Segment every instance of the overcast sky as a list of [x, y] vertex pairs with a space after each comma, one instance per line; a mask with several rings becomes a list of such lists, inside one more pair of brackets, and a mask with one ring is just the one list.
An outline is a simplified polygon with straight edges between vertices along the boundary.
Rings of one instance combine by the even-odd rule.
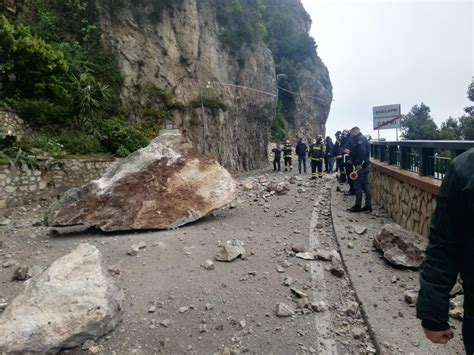
[[[388, 104], [401, 104], [402, 114], [408, 112], [413, 105], [423, 102], [431, 108], [432, 116], [438, 125], [450, 116], [457, 117], [463, 115], [463, 108], [468, 105], [467, 88], [474, 74], [474, 6], [472, 0], [391, 0], [301, 0], [313, 21], [311, 32], [318, 45], [318, 53], [328, 68], [333, 86], [334, 100], [327, 124], [327, 133], [332, 135], [338, 130], [356, 125], [360, 126], [364, 134], [371, 134], [375, 139], [378, 133], [373, 130], [372, 107]], [[380, 130], [380, 136], [389, 139], [395, 139], [395, 130]]]

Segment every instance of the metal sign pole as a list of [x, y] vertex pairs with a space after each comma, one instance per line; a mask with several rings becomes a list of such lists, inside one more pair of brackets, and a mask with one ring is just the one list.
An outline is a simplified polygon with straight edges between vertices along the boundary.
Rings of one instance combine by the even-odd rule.
[[396, 141], [398, 141], [398, 128], [396, 128]]

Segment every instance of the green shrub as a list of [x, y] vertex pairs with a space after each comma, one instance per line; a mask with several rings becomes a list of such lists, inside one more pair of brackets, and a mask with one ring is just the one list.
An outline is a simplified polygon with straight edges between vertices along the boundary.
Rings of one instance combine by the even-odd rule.
[[26, 137], [22, 139], [15, 143], [15, 146], [22, 149], [26, 151], [36, 151], [38, 155], [46, 156], [50, 156], [54, 158], [60, 158], [64, 153], [64, 148], [55, 137], [46, 134], [41, 132], [37, 132], [34, 136]]
[[19, 100], [13, 99], [11, 100], [7, 100], [8, 105], [32, 125], [37, 127], [41, 127], [53, 125], [67, 125], [68, 111], [64, 106], [61, 106], [47, 100], [41, 99], [21, 99]]
[[116, 153], [116, 155], [120, 157], [124, 157], [128, 156], [131, 152], [122, 145], [120, 145], [117, 150]]
[[139, 128], [135, 125], [129, 124], [118, 118], [112, 118], [101, 122], [100, 129], [101, 142], [108, 152], [122, 156], [127, 152], [125, 151], [132, 152], [146, 146], [149, 142]]
[[106, 152], [100, 141], [96, 136], [82, 132], [67, 131], [62, 133], [58, 135], [56, 139], [68, 154], [75, 155], [89, 155], [102, 153]]

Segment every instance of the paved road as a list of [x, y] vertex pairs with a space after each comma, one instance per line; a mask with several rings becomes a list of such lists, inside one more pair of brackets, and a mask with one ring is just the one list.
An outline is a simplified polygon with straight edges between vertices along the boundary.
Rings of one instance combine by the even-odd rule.
[[[375, 349], [348, 276], [337, 277], [330, 272], [331, 261], [309, 261], [297, 258], [295, 250], [333, 250], [338, 248], [331, 213], [331, 191], [335, 183], [334, 176], [328, 176], [313, 183], [305, 174], [284, 196], [270, 196], [254, 191], [242, 191], [235, 209], [224, 209], [198, 222], [173, 231], [124, 234], [85, 233], [74, 235], [50, 237], [46, 227], [32, 227], [32, 222], [39, 218], [43, 209], [29, 209], [10, 211], [11, 224], [0, 227], [0, 240], [4, 240], [3, 257], [8, 254], [19, 264], [46, 266], [80, 243], [89, 242], [101, 250], [108, 264], [121, 273], [114, 276], [126, 293], [123, 322], [111, 334], [97, 341], [100, 354], [240, 354], [347, 354], [374, 353]], [[212, 259], [219, 252], [221, 244], [233, 239], [244, 241], [248, 257], [228, 263], [214, 261], [216, 269], [208, 271], [200, 266], [207, 259]], [[22, 288], [21, 283], [10, 281], [13, 269], [1, 268], [2, 296], [11, 300]], [[295, 308], [295, 315], [287, 318], [276, 317], [275, 311], [277, 303], [283, 303]], [[297, 308], [306, 304], [284, 282], [293, 279], [292, 287], [305, 294], [315, 307]], [[134, 257], [126, 255], [127, 247], [138, 242], [145, 242], [147, 247]], [[260, 181], [272, 179], [285, 182], [291, 175], [269, 173], [267, 177], [261, 176]], [[386, 340], [394, 346], [384, 348], [389, 354], [406, 344]], [[74, 349], [64, 353], [85, 354], [80, 349]], [[335, 220], [336, 232], [343, 222]], [[359, 258], [353, 250], [349, 258]], [[336, 200], [341, 206], [348, 201]], [[396, 304], [394, 312], [403, 305]], [[180, 313], [182, 306], [188, 310]], [[153, 305], [155, 312], [148, 312]], [[367, 282], [377, 283], [369, 278]]]

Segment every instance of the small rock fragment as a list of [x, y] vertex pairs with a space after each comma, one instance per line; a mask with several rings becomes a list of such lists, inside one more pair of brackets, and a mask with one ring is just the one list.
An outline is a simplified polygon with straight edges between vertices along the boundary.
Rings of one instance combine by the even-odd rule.
[[409, 289], [411, 290], [406, 290], [404, 293], [404, 298], [407, 303], [411, 305], [416, 303], [418, 295], [418, 291], [413, 289]]
[[83, 344], [81, 349], [85, 351], [89, 350], [92, 347], [96, 345], [95, 341], [91, 339], [87, 340], [83, 343]]
[[367, 228], [365, 227], [356, 227], [355, 229], [354, 227], [354, 232], [359, 235], [362, 235], [366, 233], [367, 232]]
[[302, 253], [298, 253], [297, 252], [296, 257], [299, 258], [306, 260], [315, 260], [315, 256], [314, 253], [310, 252], [306, 252]]
[[160, 322], [161, 327], [162, 326], [165, 327], [169, 327], [172, 323], [173, 322], [169, 319], [166, 319]]
[[189, 307], [184, 306], [179, 308], [179, 313], [184, 313], [188, 311], [189, 311]]
[[16, 268], [13, 274], [12, 279], [14, 281], [24, 281], [28, 279], [29, 277], [28, 271], [28, 267], [26, 266], [20, 266]]
[[307, 298], [308, 296], [307, 294], [300, 290], [293, 287], [290, 288], [290, 289], [297, 297], [302, 298]]
[[139, 249], [140, 249], [138, 245], [131, 245], [128, 247], [127, 254], [131, 256], [135, 256], [138, 255]]
[[356, 327], [352, 328], [352, 333], [354, 338], [357, 339], [362, 339], [364, 338], [366, 333], [364, 329], [360, 327]]
[[349, 316], [351, 317], [355, 317], [357, 315], [359, 308], [358, 302], [350, 301], [349, 302], [344, 310], [344, 313]]
[[283, 303], [278, 303], [276, 306], [276, 316], [279, 317], [291, 317], [293, 314], [294, 316], [294, 309], [290, 306]]
[[244, 243], [241, 241], [234, 239], [235, 240], [230, 240], [225, 243], [222, 247], [221, 251], [216, 255], [215, 260], [229, 262], [234, 260], [238, 257], [240, 256], [241, 257], [245, 256], [246, 251], [244, 247]]
[[206, 270], [213, 270], [215, 269], [215, 265], [214, 265], [213, 261], [208, 259], [209, 260], [205, 260], [203, 264], [201, 266]]
[[314, 312], [323, 312], [328, 310], [329, 308], [326, 302], [322, 301], [318, 301], [320, 302], [315, 302], [311, 303], [311, 307]]

